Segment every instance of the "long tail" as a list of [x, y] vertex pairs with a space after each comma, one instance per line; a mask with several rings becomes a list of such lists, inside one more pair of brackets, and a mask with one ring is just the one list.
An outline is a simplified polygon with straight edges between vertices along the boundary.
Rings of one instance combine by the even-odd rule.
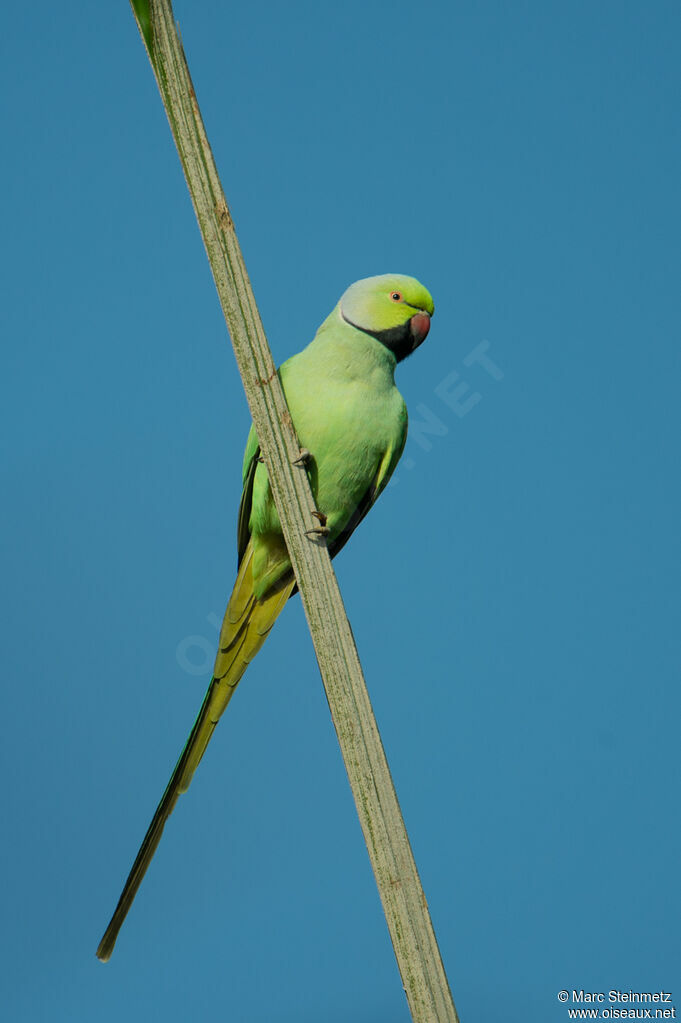
[[150, 824], [127, 880], [111, 920], [97, 950], [97, 957], [105, 963], [110, 958], [120, 929], [158, 845], [166, 822], [174, 807], [180, 794], [188, 788], [194, 773], [206, 749], [218, 721], [248, 665], [260, 649], [295, 585], [293, 580], [287, 581], [259, 601], [254, 597], [252, 575], [252, 545], [250, 541], [243, 557], [222, 626], [213, 677], [192, 730]]

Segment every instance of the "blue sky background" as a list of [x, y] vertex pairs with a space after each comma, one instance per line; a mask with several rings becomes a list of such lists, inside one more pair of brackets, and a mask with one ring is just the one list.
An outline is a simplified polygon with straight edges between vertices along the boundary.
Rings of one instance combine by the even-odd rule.
[[[193, 4], [177, 1], [176, 11], [200, 101], [276, 360], [302, 348], [351, 280], [392, 269], [421, 277], [435, 295], [436, 315], [429, 340], [398, 373], [413, 432], [398, 477], [336, 565], [458, 1009], [465, 1023], [564, 1021], [558, 990], [672, 990], [681, 1012], [679, 844], [679, 180], [679, 4], [670, 3], [495, 3]], [[3, 906], [0, 945], [6, 1018], [20, 1021], [229, 1020], [251, 1023], [408, 1023], [408, 1013], [299, 602], [292, 600], [222, 722], [189, 793], [178, 806], [108, 967], [95, 961], [95, 948], [203, 695], [216, 631], [233, 580], [240, 465], [249, 416], [199, 235], [152, 76], [127, 4], [56, 5], [40, 0], [6, 9], [0, 46], [6, 144], [3, 165], [3, 539]], [[485, 340], [494, 370], [470, 356]]]

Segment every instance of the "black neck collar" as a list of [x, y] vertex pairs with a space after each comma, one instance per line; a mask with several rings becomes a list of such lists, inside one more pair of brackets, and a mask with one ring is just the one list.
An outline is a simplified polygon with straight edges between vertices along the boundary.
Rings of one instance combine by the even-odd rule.
[[413, 350], [414, 340], [410, 331], [410, 322], [408, 321], [396, 327], [375, 331], [362, 327], [348, 319], [341, 310], [342, 319], [349, 325], [372, 337], [381, 343], [394, 355], [397, 362], [403, 361]]

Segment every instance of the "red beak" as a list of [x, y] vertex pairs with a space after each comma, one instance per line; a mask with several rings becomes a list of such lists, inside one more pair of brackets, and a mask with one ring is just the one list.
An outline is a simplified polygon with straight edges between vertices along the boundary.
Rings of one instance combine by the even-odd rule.
[[420, 312], [411, 317], [409, 322], [410, 326], [410, 333], [414, 342], [412, 348], [412, 352], [425, 340], [430, 328], [430, 316], [424, 312]]

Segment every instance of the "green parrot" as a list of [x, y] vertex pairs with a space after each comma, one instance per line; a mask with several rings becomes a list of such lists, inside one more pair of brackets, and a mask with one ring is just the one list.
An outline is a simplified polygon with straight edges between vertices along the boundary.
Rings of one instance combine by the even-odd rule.
[[[282, 365], [278, 373], [306, 463], [329, 554], [335, 556], [385, 488], [402, 453], [407, 436], [407, 409], [394, 381], [395, 365], [413, 352], [427, 337], [434, 308], [430, 293], [410, 276], [388, 274], [360, 280], [349, 287], [307, 347]], [[296, 585], [256, 434], [251, 427], [243, 462], [243, 489], [238, 519], [238, 572], [221, 629], [213, 676], [196, 720], [143, 841], [116, 908], [96, 953], [101, 961], [109, 960], [119, 931], [160, 840], [163, 828], [181, 793], [187, 789], [218, 722], [246, 668], [254, 658]]]

